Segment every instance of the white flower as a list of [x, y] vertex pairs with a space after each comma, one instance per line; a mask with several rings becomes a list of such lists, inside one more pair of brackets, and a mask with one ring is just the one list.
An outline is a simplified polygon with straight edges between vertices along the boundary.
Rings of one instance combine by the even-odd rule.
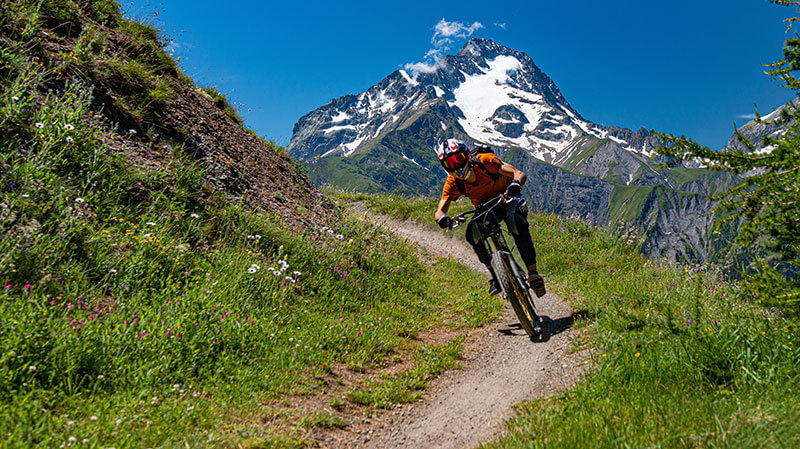
[[21, 196], [24, 198], [28, 198], [31, 196], [28, 194], [22, 194]]
[[12, 98], [13, 101], [18, 101], [19, 99], [20, 98], [15, 96], [13, 97]]
[[44, 128], [44, 123], [40, 122], [36, 122], [38, 123], [35, 123], [35, 127], [40, 129]]
[[84, 199], [80, 197], [77, 198], [76, 197], [74, 201], [77, 203], [83, 203], [84, 201]]
[[98, 419], [99, 418], [95, 415], [92, 415], [90, 418], [91, 421], [97, 421]]
[[254, 264], [251, 265], [251, 267], [256, 269], [257, 270], [261, 268], [260, 266], [254, 263]]
[[69, 444], [73, 444], [77, 442], [77, 438], [73, 436], [70, 436], [68, 439]]
[[252, 274], [257, 272], [257, 269], [255, 267], [251, 267], [247, 269], [248, 273]]
[[28, 367], [28, 371], [33, 372], [34, 372], [38, 369], [33, 365], [31, 365]]
[[[97, 376], [98, 381], [99, 380], [103, 380], [104, 379], [104, 375], [101, 374]], [[116, 270], [113, 270], [113, 272], [116, 272]]]
[[150, 226], [154, 226], [157, 224], [154, 222], [146, 222], [146, 225]]
[[338, 234], [334, 237], [340, 240], [344, 240], [344, 236], [342, 234]]
[[135, 129], [130, 129], [128, 130], [129, 134], [135, 134], [137, 133]]
[[[109, 270], [109, 273], [113, 274], [117, 273], [117, 270], [112, 268], [112, 269]], [[102, 379], [101, 374], [100, 376], [99, 374], [98, 379]]]
[[154, 234], [152, 233], [147, 233], [142, 236], [145, 238], [150, 238], [154, 237]]
[[69, 130], [73, 130], [74, 128], [75, 127], [71, 124], [65, 124], [65, 129]]
[[195, 219], [200, 217], [199, 216], [199, 215], [195, 213], [191, 213], [193, 214], [190, 214], [190, 217]]
[[300, 276], [302, 273], [298, 271], [294, 271], [293, 274], [295, 276]]
[[274, 274], [272, 275], [279, 276], [281, 274], [280, 271], [276, 270], [272, 272]]
[[289, 282], [294, 283], [296, 282], [295, 279], [289, 276], [286, 276], [284, 279]]
[[73, 142], [74, 139], [72, 137], [68, 136], [67, 136], [65, 140], [69, 143]]

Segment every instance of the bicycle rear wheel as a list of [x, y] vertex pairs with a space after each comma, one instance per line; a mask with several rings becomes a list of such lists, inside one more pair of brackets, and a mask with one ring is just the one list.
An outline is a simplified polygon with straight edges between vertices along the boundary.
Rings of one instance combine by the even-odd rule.
[[529, 292], [527, 286], [518, 273], [520, 271], [518, 266], [514, 261], [509, 252], [503, 251], [495, 251], [492, 255], [491, 265], [499, 281], [506, 298], [509, 300], [525, 332], [532, 338], [536, 338], [540, 334], [540, 329], [538, 317], [534, 311], [533, 302]]

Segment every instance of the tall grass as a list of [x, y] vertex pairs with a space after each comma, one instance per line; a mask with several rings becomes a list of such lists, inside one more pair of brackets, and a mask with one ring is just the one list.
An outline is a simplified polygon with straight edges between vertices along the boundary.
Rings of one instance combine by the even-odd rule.
[[[37, 58], [24, 43], [3, 48], [0, 72], [0, 286], [0, 447], [208, 447], [296, 445], [307, 444], [288, 418], [287, 427], [265, 424], [266, 404], [279, 405], [284, 396], [321, 394], [334, 365], [376, 375], [403, 353], [419, 354], [412, 373], [427, 379], [453, 363], [451, 346], [428, 348], [413, 340], [420, 332], [447, 325], [460, 329], [485, 323], [499, 312], [500, 303], [480, 293], [484, 282], [447, 259], [425, 266], [410, 246], [375, 227], [341, 213], [315, 229], [291, 228], [216, 191], [203, 165], [174, 144], [167, 153], [160, 143], [151, 150], [166, 155], [158, 169], [138, 168], [123, 156], [131, 131], [118, 131], [100, 111], [93, 109], [92, 88], [82, 81], [62, 81], [60, 63]], [[391, 402], [414, 399], [420, 383], [383, 386]], [[302, 420], [326, 426], [337, 420], [330, 418]], [[369, 392], [369, 384], [356, 389]]]
[[531, 222], [544, 273], [550, 274], [551, 288], [578, 308], [587, 310], [586, 324], [592, 338], [587, 348], [593, 368], [574, 388], [558, 396], [523, 404], [519, 416], [508, 424], [508, 436], [486, 447], [794, 447], [800, 445], [800, 349], [796, 323], [785, 318], [780, 310], [769, 310], [751, 305], [747, 285], [739, 285], [706, 268], [662, 265], [645, 259], [610, 234], [579, 222], [552, 216], [536, 216]]

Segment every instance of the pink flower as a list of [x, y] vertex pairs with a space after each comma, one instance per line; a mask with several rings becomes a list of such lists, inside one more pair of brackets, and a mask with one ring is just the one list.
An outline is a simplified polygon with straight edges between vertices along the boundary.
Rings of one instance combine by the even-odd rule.
[[26, 283], [24, 286], [25, 289], [28, 289], [32, 287], [31, 284]]
[[8, 290], [12, 288], [12, 285], [11, 284], [7, 284], [5, 287], [6, 290]]
[[341, 317], [339, 319], [340, 322], [343, 322], [345, 320], [343, 319], [345, 318]]

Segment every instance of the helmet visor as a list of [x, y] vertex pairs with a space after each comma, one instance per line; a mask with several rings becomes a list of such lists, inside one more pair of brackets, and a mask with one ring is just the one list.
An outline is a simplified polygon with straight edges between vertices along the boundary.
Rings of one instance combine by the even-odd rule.
[[447, 171], [451, 172], [462, 169], [464, 168], [466, 164], [468, 159], [466, 153], [460, 151], [449, 155], [442, 161], [442, 164]]

